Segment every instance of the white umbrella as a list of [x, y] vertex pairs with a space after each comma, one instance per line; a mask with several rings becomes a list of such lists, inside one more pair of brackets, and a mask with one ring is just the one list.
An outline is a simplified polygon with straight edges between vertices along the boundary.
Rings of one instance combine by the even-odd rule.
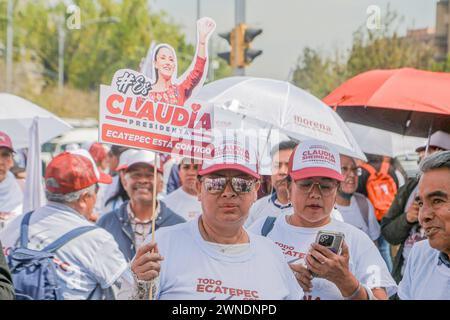
[[15, 149], [25, 148], [29, 146], [28, 133], [32, 125], [34, 117], [38, 117], [39, 126], [39, 143], [42, 144], [63, 133], [73, 128], [70, 125], [53, 114], [29, 101], [17, 96], [5, 93], [0, 93], [0, 130], [6, 132], [11, 138]]
[[345, 122], [363, 151], [367, 153], [392, 157], [413, 153], [415, 153], [415, 149], [427, 143], [427, 139], [423, 138], [408, 136], [404, 136], [399, 134], [384, 130], [350, 122]]
[[361, 159], [367, 160], [350, 131], [340, 117], [329, 107], [320, 100], [309, 93], [287, 82], [270, 79], [247, 77], [231, 77], [210, 83], [202, 88], [195, 98], [212, 103], [216, 106], [222, 107], [241, 115], [248, 119], [254, 120], [281, 131], [291, 137], [300, 140], [313, 139], [327, 142], [333, 145], [340, 153]]
[[35, 118], [29, 131], [29, 140], [30, 144], [28, 147], [28, 155], [26, 171], [26, 183], [24, 192], [23, 207], [23, 213], [25, 213], [37, 209], [45, 204], [45, 196], [42, 181], [42, 171], [41, 156], [39, 140], [39, 123], [38, 118]]

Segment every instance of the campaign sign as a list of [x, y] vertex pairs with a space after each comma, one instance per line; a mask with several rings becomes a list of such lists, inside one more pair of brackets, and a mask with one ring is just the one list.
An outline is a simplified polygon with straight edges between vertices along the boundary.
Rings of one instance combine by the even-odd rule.
[[115, 73], [111, 86], [100, 85], [100, 95], [99, 140], [103, 143], [122, 145], [137, 148], [146, 149], [161, 153], [167, 153], [196, 158], [209, 158], [212, 152], [211, 141], [211, 134], [213, 114], [213, 105], [193, 99], [189, 99], [184, 106], [180, 106], [160, 101], [156, 102], [150, 99], [148, 94], [151, 89], [151, 81], [142, 74], [130, 69], [121, 69]]

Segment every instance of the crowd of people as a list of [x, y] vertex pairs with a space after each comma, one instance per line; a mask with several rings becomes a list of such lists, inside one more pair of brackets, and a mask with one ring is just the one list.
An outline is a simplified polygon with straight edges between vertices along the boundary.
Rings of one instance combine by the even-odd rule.
[[[229, 140], [215, 145], [212, 159], [173, 158], [161, 163], [153, 152], [113, 145], [109, 148], [99, 143], [90, 143], [55, 156], [46, 167], [44, 177], [46, 204], [29, 213], [22, 210], [23, 196], [22, 188], [13, 173], [15, 149], [8, 134], [0, 131], [0, 239], [3, 249], [0, 255], [0, 299], [156, 299], [323, 300], [450, 299], [450, 134], [439, 131], [431, 136], [428, 146], [418, 146], [420, 173], [415, 177], [404, 177], [399, 166], [386, 157], [368, 155], [368, 163], [339, 153], [328, 143], [310, 140], [300, 142], [282, 141], [271, 150], [272, 162], [271, 191], [258, 199], [263, 178], [258, 167], [257, 154], [252, 144]], [[152, 235], [152, 222], [156, 231]]]

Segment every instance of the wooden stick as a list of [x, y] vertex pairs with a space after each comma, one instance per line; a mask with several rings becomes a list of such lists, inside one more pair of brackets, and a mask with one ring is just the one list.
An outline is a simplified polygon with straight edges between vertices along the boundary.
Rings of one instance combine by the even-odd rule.
[[[152, 234], [152, 242], [156, 241], [155, 240], [155, 224], [157, 217], [156, 212], [157, 184], [157, 166], [159, 161], [158, 153], [155, 153], [154, 165], [154, 169], [153, 190], [153, 194], [152, 207], [153, 209], [152, 226], [151, 230]], [[152, 300], [153, 294], [153, 283], [150, 287], [149, 300]]]

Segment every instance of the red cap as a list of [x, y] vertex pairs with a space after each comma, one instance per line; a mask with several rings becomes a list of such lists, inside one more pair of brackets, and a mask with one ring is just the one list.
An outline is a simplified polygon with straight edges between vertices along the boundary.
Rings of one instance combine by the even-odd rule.
[[95, 162], [96, 163], [98, 163], [104, 160], [107, 156], [107, 151], [105, 147], [100, 143], [99, 142], [95, 142], [93, 143], [92, 143], [88, 149], [88, 150]]
[[290, 175], [293, 181], [314, 177], [325, 177], [334, 179], [342, 182], [344, 178], [341, 172], [340, 157], [339, 153], [330, 145], [326, 143], [312, 140], [308, 140], [300, 143], [294, 150], [290, 157], [288, 168]]
[[10, 138], [5, 132], [0, 131], [0, 147], [9, 148], [13, 153], [14, 151], [11, 139]]
[[217, 171], [228, 169], [234, 169], [240, 171], [256, 178], [256, 179], [260, 179], [257, 153], [255, 145], [252, 143], [245, 145], [244, 141], [232, 140], [228, 140], [220, 144], [214, 145], [213, 155], [213, 159], [205, 159], [202, 164], [198, 174], [202, 176]]
[[63, 194], [74, 192], [88, 187], [96, 183], [110, 184], [112, 180], [111, 176], [99, 171], [96, 166], [94, 161], [88, 152], [82, 149], [78, 149], [70, 152], [64, 152], [53, 158], [47, 167], [45, 177], [46, 188], [49, 192]]

